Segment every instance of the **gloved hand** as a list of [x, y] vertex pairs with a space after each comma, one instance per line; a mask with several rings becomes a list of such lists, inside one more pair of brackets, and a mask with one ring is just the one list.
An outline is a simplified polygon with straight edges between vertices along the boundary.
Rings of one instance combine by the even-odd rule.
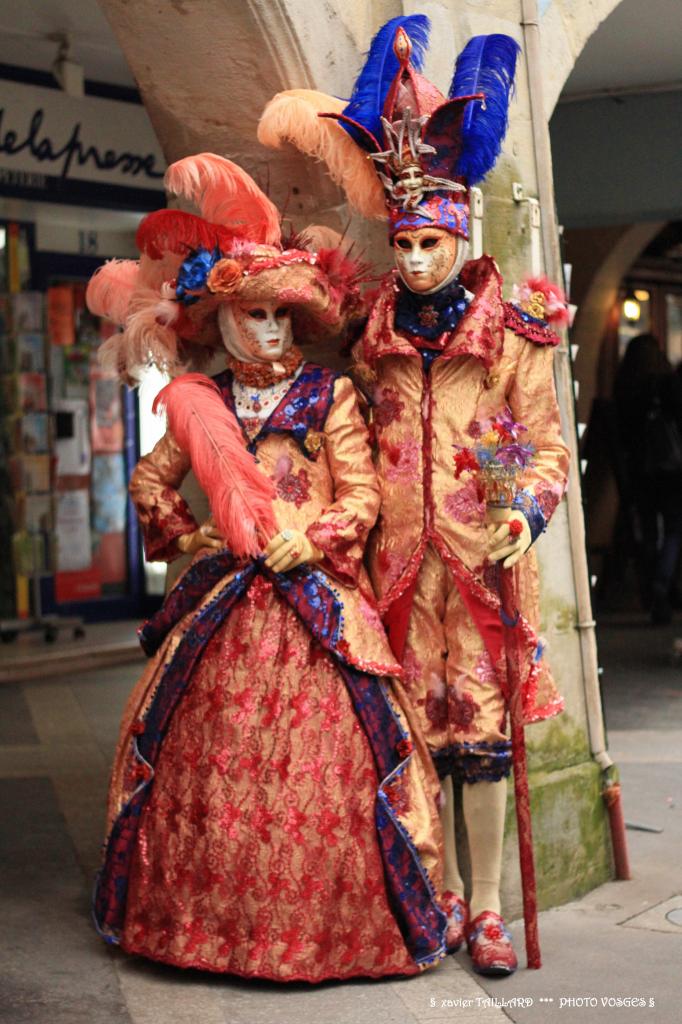
[[225, 540], [218, 531], [213, 518], [211, 517], [197, 529], [190, 533], [179, 536], [176, 540], [177, 547], [184, 554], [194, 554], [204, 548], [220, 549], [225, 547]]
[[[503, 568], [508, 569], [515, 565], [531, 546], [532, 540], [530, 528], [527, 520], [523, 513], [517, 510], [506, 508], [488, 508], [486, 513], [488, 522], [487, 528], [490, 547], [488, 561], [497, 562], [503, 559]], [[519, 525], [510, 527], [511, 522]]]
[[265, 550], [266, 559], [265, 566], [279, 573], [288, 571], [303, 563], [315, 563], [322, 560], [323, 554], [317, 549], [303, 532], [292, 529], [284, 529], [275, 535], [268, 544]]

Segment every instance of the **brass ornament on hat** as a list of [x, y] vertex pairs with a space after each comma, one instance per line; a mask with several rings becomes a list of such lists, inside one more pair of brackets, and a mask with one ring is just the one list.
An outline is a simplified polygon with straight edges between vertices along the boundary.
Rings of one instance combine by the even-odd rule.
[[395, 54], [401, 64], [406, 65], [409, 61], [412, 49], [412, 44], [410, 38], [401, 25], [396, 31], [393, 48]]
[[467, 191], [465, 186], [449, 179], [436, 177], [424, 172], [420, 157], [436, 154], [436, 148], [422, 141], [421, 132], [429, 118], [426, 114], [414, 119], [408, 106], [400, 120], [391, 123], [385, 117], [381, 118], [388, 149], [371, 155], [376, 164], [384, 166], [393, 174], [393, 179], [377, 168], [377, 174], [392, 203], [401, 206], [405, 212], [416, 212], [427, 219], [435, 220], [434, 214], [421, 204], [427, 194], [441, 189], [463, 193]]

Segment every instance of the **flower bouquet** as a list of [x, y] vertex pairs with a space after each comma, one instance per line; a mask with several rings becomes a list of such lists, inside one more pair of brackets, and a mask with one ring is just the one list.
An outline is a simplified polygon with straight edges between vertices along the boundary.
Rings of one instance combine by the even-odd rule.
[[475, 440], [471, 447], [455, 446], [455, 478], [459, 479], [464, 472], [472, 473], [476, 480], [479, 499], [491, 507], [512, 507], [519, 492], [519, 478], [527, 468], [533, 464], [535, 449], [531, 444], [522, 444], [520, 438], [528, 431], [524, 425], [515, 421], [508, 407], [504, 412], [491, 419], [473, 423], [468, 429]]

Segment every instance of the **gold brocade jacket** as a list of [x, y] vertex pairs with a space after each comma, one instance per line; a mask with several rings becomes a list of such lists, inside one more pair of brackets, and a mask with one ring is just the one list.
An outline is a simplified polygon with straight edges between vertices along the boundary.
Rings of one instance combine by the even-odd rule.
[[[348, 378], [308, 362], [292, 388], [254, 438], [245, 437], [258, 460], [261, 471], [274, 480], [277, 496], [273, 504], [278, 529], [291, 528], [305, 532], [325, 557], [315, 568], [325, 577], [343, 606], [342, 635], [336, 648], [348, 663], [369, 674], [400, 675], [400, 668], [386, 640], [372, 588], [362, 561], [366, 541], [379, 509], [380, 495], [369, 447], [367, 429], [359, 411], [353, 385]], [[196, 529], [198, 524], [178, 488], [190, 467], [189, 459], [168, 431], [151, 452], [140, 460], [131, 478], [130, 491], [141, 525], [148, 560], [170, 561], [179, 556], [177, 538]], [[231, 374], [227, 371], [215, 378], [227, 405], [231, 406]], [[207, 557], [200, 552], [194, 561]]]
[[[541, 532], [562, 497], [567, 482], [568, 450], [562, 440], [553, 377], [553, 347], [559, 340], [540, 323], [526, 321], [517, 309], [502, 300], [500, 276], [493, 261], [486, 256], [465, 265], [460, 280], [474, 296], [454, 331], [447, 336], [428, 373], [424, 371], [416, 340], [393, 328], [397, 285], [394, 273], [385, 278], [354, 356], [371, 389], [372, 416], [376, 437], [376, 463], [382, 491], [381, 513], [369, 545], [370, 575], [387, 625], [414, 583], [427, 544], [433, 544], [468, 594], [470, 610], [477, 602], [482, 614], [499, 609], [494, 568], [486, 563], [488, 547], [484, 507], [470, 474], [454, 479], [455, 446], [470, 447], [475, 439], [478, 424], [509, 409], [514, 419], [528, 427], [528, 440], [537, 449], [534, 461], [521, 480], [522, 497], [534, 537]], [[547, 666], [540, 658], [540, 645], [535, 631], [539, 620], [537, 568], [532, 548], [515, 569], [527, 658], [524, 708], [527, 721], [549, 717], [563, 708]]]

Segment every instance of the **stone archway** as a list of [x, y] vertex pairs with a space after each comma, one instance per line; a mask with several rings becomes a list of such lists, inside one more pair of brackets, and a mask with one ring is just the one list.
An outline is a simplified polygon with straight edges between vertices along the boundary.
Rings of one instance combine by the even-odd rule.
[[648, 221], [606, 229], [573, 230], [567, 234], [568, 259], [580, 262], [575, 293], [579, 294], [580, 302], [572, 339], [579, 348], [575, 366], [576, 377], [585, 384], [578, 397], [578, 409], [580, 421], [587, 422], [592, 401], [595, 394], [601, 345], [613, 307], [616, 301], [621, 280], [647, 244], [659, 233], [665, 222]]
[[587, 42], [600, 25], [620, 4], [622, 0], [592, 0], [587, 4], [581, 0], [540, 0], [543, 53], [543, 76], [545, 84], [545, 115], [549, 121], [568, 77]]

